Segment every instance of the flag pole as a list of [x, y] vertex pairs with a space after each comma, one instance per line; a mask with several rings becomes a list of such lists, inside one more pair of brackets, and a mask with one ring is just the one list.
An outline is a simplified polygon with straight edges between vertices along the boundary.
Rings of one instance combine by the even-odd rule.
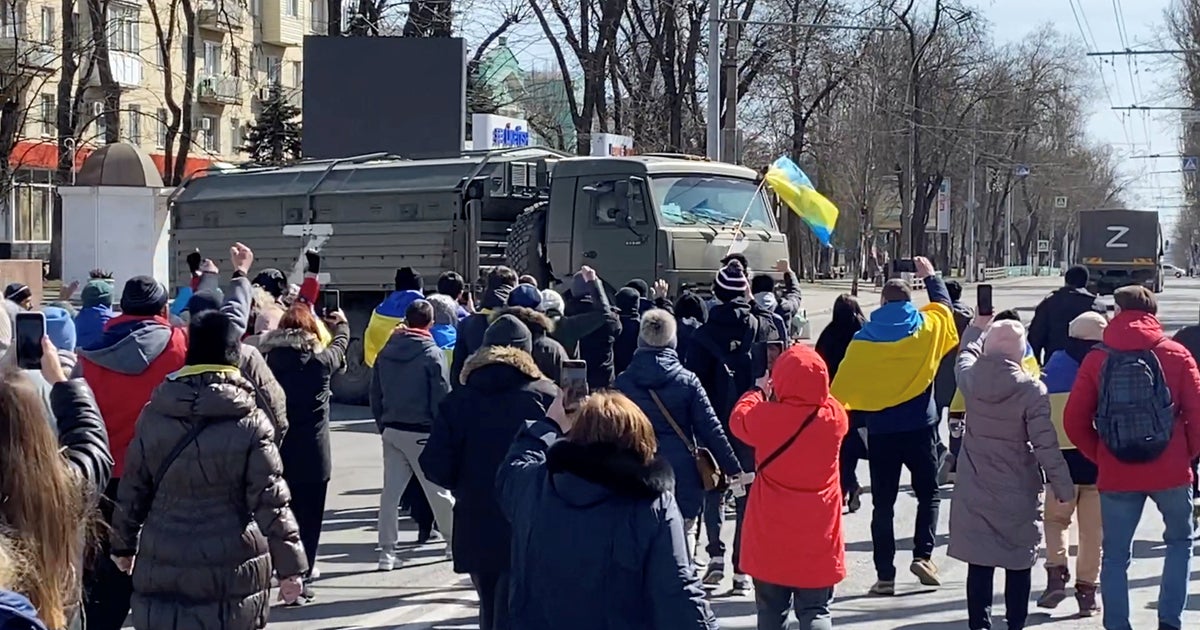
[[754, 203], [766, 184], [766, 177], [764, 175], [740, 219], [734, 229], [734, 239], [727, 250], [726, 257], [731, 253], [734, 245], [737, 241], [737, 236], [741, 231], [745, 221]]

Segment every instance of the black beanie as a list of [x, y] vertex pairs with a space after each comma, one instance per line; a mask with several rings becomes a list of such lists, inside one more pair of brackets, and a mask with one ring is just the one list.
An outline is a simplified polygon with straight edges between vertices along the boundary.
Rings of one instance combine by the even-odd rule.
[[130, 278], [125, 284], [120, 301], [121, 310], [125, 314], [137, 316], [151, 316], [160, 314], [167, 303], [167, 292], [164, 286], [152, 277], [143, 275]]
[[759, 274], [754, 276], [751, 282], [751, 292], [756, 295], [760, 293], [769, 292], [773, 292], [775, 287], [775, 281], [770, 275], [764, 274]]
[[188, 312], [190, 316], [194, 316], [201, 312], [209, 310], [219, 310], [224, 301], [223, 291], [218, 288], [201, 290], [192, 295], [186, 306]]
[[185, 361], [185, 365], [219, 365], [240, 366], [241, 332], [225, 314], [215, 310], [205, 310], [192, 315], [189, 324], [189, 341]]
[[625, 286], [636, 290], [641, 298], [645, 298], [649, 297], [650, 288], [647, 282], [639, 278], [635, 278], [627, 283]]
[[698, 295], [689, 291], [682, 294], [678, 299], [675, 305], [675, 314], [678, 319], [693, 318], [702, 323], [706, 321], [707, 312], [702, 298]]
[[286, 278], [280, 270], [273, 268], [266, 268], [256, 276], [252, 284], [259, 286], [268, 293], [277, 299], [283, 296], [287, 288], [287, 283]]
[[484, 346], [504, 346], [518, 348], [528, 353], [532, 352], [532, 336], [530, 330], [517, 318], [510, 314], [503, 314], [489, 325], [484, 334]]
[[9, 300], [19, 304], [32, 297], [32, 293], [29, 287], [19, 282], [13, 282], [6, 287], [4, 293], [4, 297]]
[[421, 275], [411, 267], [403, 267], [397, 269], [394, 280], [395, 284], [395, 289], [398, 291], [410, 290], [421, 291], [423, 288], [423, 281]]
[[641, 298], [636, 289], [628, 286], [620, 289], [614, 295], [614, 304], [623, 316], [636, 316], [639, 312]]

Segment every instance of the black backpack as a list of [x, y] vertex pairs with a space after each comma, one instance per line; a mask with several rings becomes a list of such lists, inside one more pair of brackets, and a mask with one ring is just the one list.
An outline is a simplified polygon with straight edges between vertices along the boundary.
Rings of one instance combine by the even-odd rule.
[[1095, 427], [1101, 439], [1113, 456], [1125, 463], [1143, 463], [1155, 460], [1166, 450], [1172, 438], [1175, 420], [1175, 412], [1171, 394], [1166, 384], [1160, 361], [1152, 349], [1165, 341], [1165, 337], [1148, 350], [1118, 351], [1098, 343], [1096, 348], [1105, 353], [1099, 383], [1099, 397], [1095, 418]]
[[728, 426], [731, 413], [738, 399], [754, 385], [753, 367], [755, 339], [757, 335], [757, 319], [751, 318], [751, 323], [743, 340], [733, 350], [720, 348], [710, 335], [709, 330], [702, 326], [693, 337], [693, 343], [703, 346], [716, 360], [717, 364], [712, 372], [711, 388], [707, 393], [716, 414], [724, 426]]

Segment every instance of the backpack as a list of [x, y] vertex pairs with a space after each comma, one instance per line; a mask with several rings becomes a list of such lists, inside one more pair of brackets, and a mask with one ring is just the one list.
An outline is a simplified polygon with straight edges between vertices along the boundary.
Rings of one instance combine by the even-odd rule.
[[1153, 349], [1165, 341], [1165, 337], [1147, 350], [1118, 351], [1098, 343], [1096, 348], [1105, 353], [1099, 383], [1099, 397], [1095, 419], [1095, 427], [1103, 443], [1118, 460], [1128, 463], [1143, 463], [1155, 460], [1166, 450], [1172, 438], [1175, 420], [1175, 413], [1171, 394], [1166, 384], [1161, 364]]
[[711, 390], [707, 392], [714, 411], [724, 426], [728, 425], [732, 410], [739, 398], [750, 389], [754, 382], [752, 371], [755, 340], [758, 326], [756, 318], [751, 318], [752, 325], [748, 327], [747, 333], [735, 350], [720, 349], [705, 327], [701, 327], [693, 337], [693, 342], [702, 346], [713, 355], [717, 362], [712, 375]]

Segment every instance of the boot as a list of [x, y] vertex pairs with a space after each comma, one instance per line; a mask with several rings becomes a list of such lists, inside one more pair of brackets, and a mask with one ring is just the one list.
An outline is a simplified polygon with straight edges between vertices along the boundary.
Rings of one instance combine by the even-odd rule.
[[1037, 606], [1041, 608], [1052, 609], [1056, 608], [1066, 597], [1066, 588], [1070, 578], [1070, 573], [1066, 567], [1051, 566], [1047, 566], [1047, 585], [1046, 589], [1038, 599]]
[[1079, 613], [1081, 617], [1091, 617], [1097, 615], [1101, 610], [1097, 600], [1097, 586], [1092, 584], [1076, 583], [1075, 590], [1075, 595], [1079, 608]]

